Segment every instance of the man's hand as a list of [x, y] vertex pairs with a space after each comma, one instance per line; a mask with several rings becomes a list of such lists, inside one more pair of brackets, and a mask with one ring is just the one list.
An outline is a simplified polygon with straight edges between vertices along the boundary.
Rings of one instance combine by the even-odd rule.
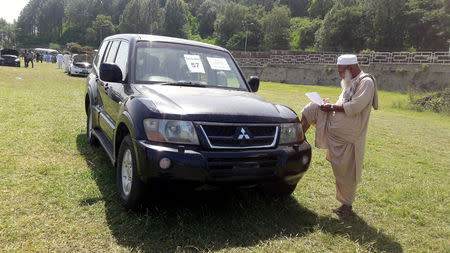
[[[326, 103], [323, 105], [319, 106], [319, 109], [325, 112], [330, 112], [335, 111], [340, 112], [344, 112], [344, 109], [342, 105], [330, 104], [331, 103]], [[330, 109], [332, 108], [332, 105], [334, 110]]]
[[331, 105], [333, 104], [327, 103], [323, 104], [325, 105], [321, 105], [320, 104], [319, 109], [325, 112], [330, 112], [332, 111], [331, 109]]

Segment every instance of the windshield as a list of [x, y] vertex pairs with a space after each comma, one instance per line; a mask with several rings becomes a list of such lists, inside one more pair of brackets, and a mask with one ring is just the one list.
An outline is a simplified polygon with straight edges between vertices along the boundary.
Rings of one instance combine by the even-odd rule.
[[92, 56], [87, 54], [82, 54], [84, 55], [75, 55], [73, 58], [73, 62], [85, 62], [92, 63], [93, 59], [93, 57]]
[[228, 53], [216, 50], [200, 47], [168, 43], [144, 42], [138, 42], [136, 52], [136, 60], [135, 77], [137, 83], [157, 83], [184, 84], [188, 83], [205, 85], [207, 87], [228, 88], [235, 89], [248, 90], [244, 81], [232, 59]]

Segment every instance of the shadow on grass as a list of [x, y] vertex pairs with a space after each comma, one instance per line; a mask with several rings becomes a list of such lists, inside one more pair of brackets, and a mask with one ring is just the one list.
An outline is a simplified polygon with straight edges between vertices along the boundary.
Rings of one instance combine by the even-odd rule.
[[176, 251], [190, 252], [216, 250], [237, 247], [246, 247], [258, 244], [262, 241], [287, 237], [295, 238], [305, 236], [316, 230], [320, 230], [325, 233], [346, 237], [362, 245], [367, 249], [376, 251], [403, 252], [401, 245], [392, 238], [378, 231], [355, 214], [342, 219], [337, 219], [325, 216], [320, 216], [299, 204], [293, 197], [276, 200], [264, 198], [252, 190], [217, 191], [199, 192], [179, 191], [175, 193], [164, 194], [162, 199], [152, 205], [147, 204], [145, 210], [138, 213], [128, 212], [120, 205], [117, 198], [114, 169], [102, 148], [93, 148], [88, 145], [85, 139], [85, 135], [77, 135], [77, 146], [80, 153], [85, 159], [90, 168], [103, 198], [87, 198], [81, 201], [79, 205], [88, 206], [104, 200], [107, 221], [113, 235], [119, 244], [130, 249], [139, 249], [146, 252], [151, 251], [159, 252]]

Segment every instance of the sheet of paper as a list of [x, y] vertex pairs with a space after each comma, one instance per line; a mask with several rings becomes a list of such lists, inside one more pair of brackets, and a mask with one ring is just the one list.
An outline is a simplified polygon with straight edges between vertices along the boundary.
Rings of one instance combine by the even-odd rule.
[[191, 55], [185, 54], [184, 57], [189, 70], [192, 73], [205, 73], [205, 71], [201, 60], [199, 55]]
[[219, 58], [207, 57], [207, 59], [211, 67], [211, 69], [216, 70], [220, 70], [229, 71], [231, 70], [229, 65], [228, 64], [226, 59], [224, 58]]
[[314, 103], [319, 105], [323, 105], [324, 103], [322, 99], [318, 93], [316, 92], [313, 92], [309, 93], [305, 93], [306, 96]]

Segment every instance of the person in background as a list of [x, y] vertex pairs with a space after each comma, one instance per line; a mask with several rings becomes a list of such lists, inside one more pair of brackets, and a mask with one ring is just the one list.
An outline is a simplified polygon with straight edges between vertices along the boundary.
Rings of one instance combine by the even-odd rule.
[[363, 72], [359, 67], [356, 55], [342, 55], [338, 58], [337, 67], [338, 73], [342, 79], [341, 84], [342, 92], [338, 100], [335, 104], [331, 104], [326, 101], [320, 106], [314, 103], [310, 103], [303, 109], [301, 123], [304, 132], [306, 132], [311, 124], [316, 124], [315, 145], [319, 148], [327, 149], [327, 160], [331, 162], [332, 167], [336, 181], [336, 198], [342, 205], [338, 208], [333, 210], [336, 214], [341, 215], [352, 212], [352, 205], [355, 199], [356, 189], [361, 177], [368, 124], [370, 114], [372, 107], [376, 110], [378, 109], [378, 100], [376, 80], [372, 75]]
[[28, 68], [28, 59], [27, 54], [28, 56], [28, 50], [25, 50], [23, 55], [25, 66], [25, 68]]
[[58, 69], [62, 69], [63, 61], [63, 55], [60, 53], [58, 53], [56, 57], [57, 62], [58, 66]]
[[65, 68], [65, 73], [68, 73], [69, 71], [70, 60], [70, 56], [68, 51], [66, 51], [63, 56], [63, 61]]
[[34, 67], [34, 53], [30, 50], [29, 50], [26, 57], [28, 62], [28, 64], [26, 64], [26, 66], [27, 68], [29, 64], [31, 61], [32, 67], [33, 69]]

